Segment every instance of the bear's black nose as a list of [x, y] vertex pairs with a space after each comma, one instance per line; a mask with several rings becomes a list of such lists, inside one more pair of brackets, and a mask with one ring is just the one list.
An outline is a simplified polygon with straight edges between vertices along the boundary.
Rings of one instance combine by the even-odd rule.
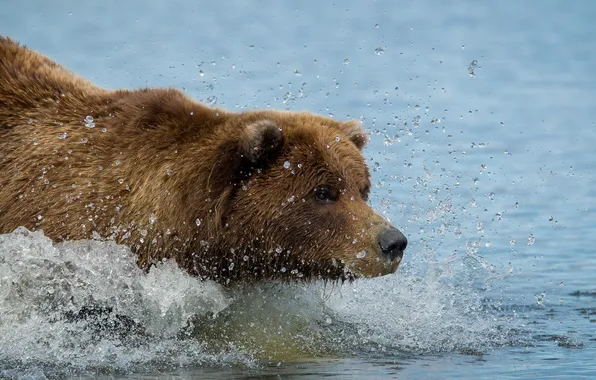
[[378, 241], [382, 252], [382, 255], [391, 260], [401, 259], [403, 257], [403, 253], [406, 248], [407, 244], [407, 239], [398, 229], [391, 227], [381, 232], [378, 237]]

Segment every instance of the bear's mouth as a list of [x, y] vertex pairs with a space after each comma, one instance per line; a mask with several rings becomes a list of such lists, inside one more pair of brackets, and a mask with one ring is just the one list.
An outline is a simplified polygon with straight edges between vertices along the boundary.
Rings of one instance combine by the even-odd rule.
[[370, 253], [365, 250], [363, 250], [356, 253], [356, 260], [353, 261], [344, 265], [344, 275], [347, 279], [351, 280], [359, 278], [370, 278], [383, 276], [395, 273], [400, 265], [402, 259], [401, 255], [392, 259], [383, 258], [376, 252]]

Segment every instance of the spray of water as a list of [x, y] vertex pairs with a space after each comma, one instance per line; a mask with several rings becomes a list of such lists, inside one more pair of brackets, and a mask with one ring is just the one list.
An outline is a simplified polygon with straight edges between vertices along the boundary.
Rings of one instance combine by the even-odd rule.
[[470, 284], [469, 271], [455, 271], [462, 263], [449, 262], [426, 265], [424, 269], [405, 266], [396, 275], [344, 284], [266, 284], [226, 288], [189, 276], [172, 262], [161, 263], [146, 274], [138, 268], [130, 249], [108, 241], [82, 241], [54, 244], [41, 233], [19, 228], [12, 233], [0, 235], [0, 367], [4, 374], [35, 369], [65, 373], [100, 370], [115, 371], [170, 366], [203, 365], [238, 365], [255, 366], [263, 360], [289, 360], [312, 357], [343, 357], [347, 355], [410, 355], [458, 351], [482, 352], [507, 343], [511, 338], [512, 320], [486, 307], [482, 292]]

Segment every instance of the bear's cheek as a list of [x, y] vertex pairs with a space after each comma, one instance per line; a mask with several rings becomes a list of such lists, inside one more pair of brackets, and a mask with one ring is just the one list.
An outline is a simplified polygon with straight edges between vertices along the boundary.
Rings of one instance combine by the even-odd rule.
[[266, 251], [292, 249], [298, 245], [303, 245], [310, 239], [316, 223], [313, 215], [309, 213], [303, 202], [295, 196], [278, 196], [287, 192], [275, 188], [275, 183], [268, 186], [259, 184], [259, 186], [253, 186], [249, 190], [240, 192], [236, 198], [232, 207], [232, 211], [227, 215], [228, 229], [237, 238], [246, 243], [250, 243]]
[[309, 251], [302, 253], [309, 258], [322, 261], [334, 260], [339, 263], [348, 262], [355, 253], [370, 246], [373, 239], [369, 231], [370, 223], [356, 215], [341, 204], [330, 204], [324, 206], [318, 205], [306, 206], [302, 210], [296, 209], [291, 215], [291, 219], [288, 223], [292, 224], [295, 241], [300, 242], [305, 246], [309, 247]]

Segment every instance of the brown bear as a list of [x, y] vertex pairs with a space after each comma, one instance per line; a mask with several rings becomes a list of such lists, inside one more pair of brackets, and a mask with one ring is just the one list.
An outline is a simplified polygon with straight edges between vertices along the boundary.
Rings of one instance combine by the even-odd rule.
[[302, 279], [342, 280], [383, 275], [396, 272], [407, 243], [404, 235], [375, 213], [367, 203], [370, 187], [369, 173], [361, 152], [367, 137], [356, 121], [341, 122], [306, 112], [254, 111], [234, 113], [196, 103], [176, 89], [104, 90], [73, 74], [46, 57], [4, 37], [0, 37], [0, 233], [7, 233], [19, 226], [42, 231], [54, 240], [105, 238], [127, 245], [136, 253], [140, 267], [146, 269], [158, 261], [171, 258], [192, 274], [222, 282], [233, 280]]

